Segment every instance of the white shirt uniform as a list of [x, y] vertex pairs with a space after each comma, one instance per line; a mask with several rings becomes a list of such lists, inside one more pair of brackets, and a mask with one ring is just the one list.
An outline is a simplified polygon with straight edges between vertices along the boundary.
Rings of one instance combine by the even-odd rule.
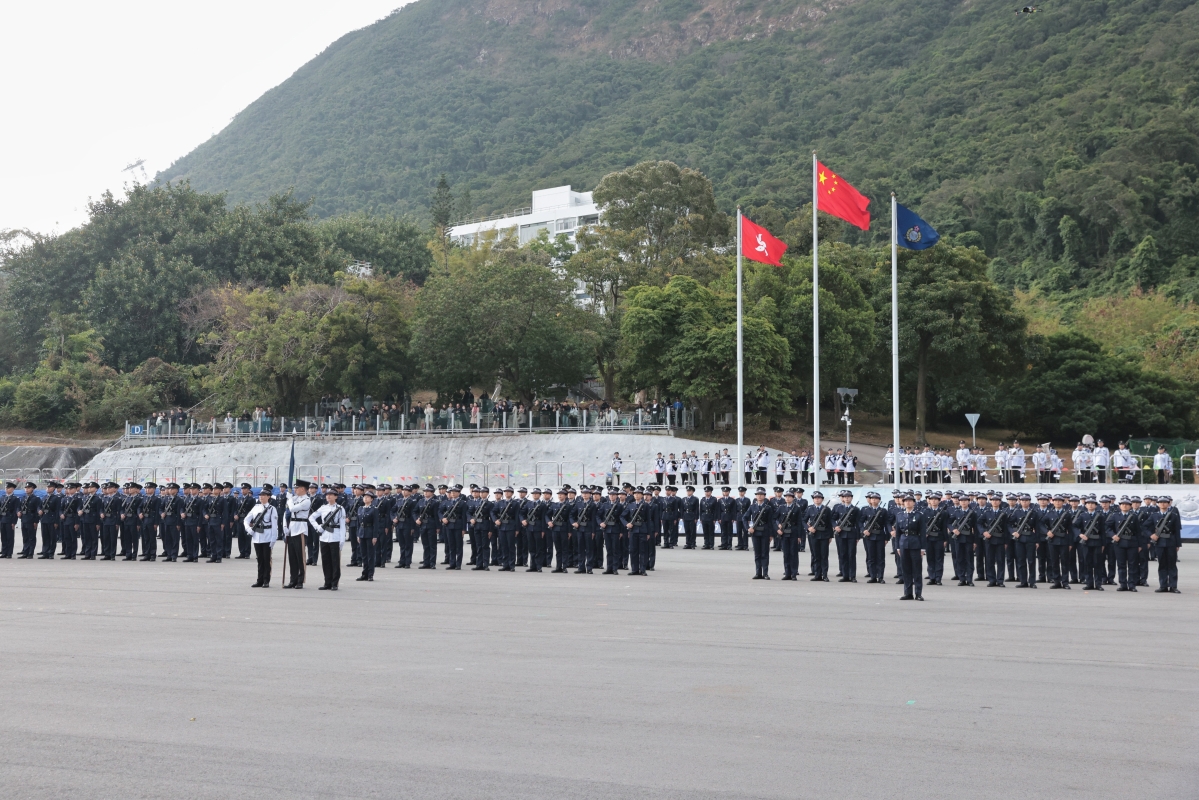
[[1097, 468], [1101, 468], [1106, 469], [1110, 464], [1110, 450], [1106, 447], [1099, 447], [1094, 450], [1094, 466]]
[[1164, 470], [1168, 473], [1173, 473], [1173, 462], [1171, 456], [1167, 453], [1159, 453], [1154, 456], [1153, 463], [1153, 468], [1155, 471], [1160, 470]]
[[965, 469], [971, 454], [969, 448], [961, 447], [956, 452], [956, 461], [959, 467], [960, 468]]
[[307, 521], [311, 504], [311, 499], [308, 495], [301, 496], [293, 495], [288, 498], [287, 507], [290, 516], [290, 520], [286, 534], [289, 537], [308, 533]]
[[[277, 519], [277, 511], [272, 505], [259, 502], [247, 515], [243, 523], [245, 530], [251, 535], [253, 544], [266, 543], [273, 546], [277, 539], [276, 527]], [[263, 529], [260, 533], [255, 528], [260, 518], [263, 522]]]
[[[312, 524], [319, 533], [321, 542], [336, 543], [343, 545], [348, 538], [345, 511], [339, 504], [327, 504], [320, 507], [311, 517]], [[326, 530], [324, 525], [327, 519], [335, 523], [334, 530]]]

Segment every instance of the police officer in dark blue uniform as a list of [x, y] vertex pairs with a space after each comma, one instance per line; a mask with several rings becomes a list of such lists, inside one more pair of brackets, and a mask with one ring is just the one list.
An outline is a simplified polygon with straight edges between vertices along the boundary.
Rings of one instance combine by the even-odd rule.
[[784, 504], [776, 510], [778, 536], [782, 542], [784, 573], [783, 580], [796, 581], [798, 573], [798, 541], [804, 536], [804, 510], [796, 501], [794, 489], [784, 493]]
[[812, 493], [812, 504], [806, 510], [805, 527], [808, 533], [809, 543], [811, 547], [811, 559], [813, 574], [811, 581], [828, 581], [829, 555], [829, 542], [833, 535], [833, 521], [829, 506], [825, 505], [823, 493], [817, 490]]
[[774, 506], [766, 500], [766, 490], [758, 486], [753, 503], [745, 513], [744, 524], [753, 544], [755, 563], [755, 579], [769, 579], [769, 557], [772, 540], [777, 531], [774, 516]]
[[1036, 554], [1038, 544], [1037, 523], [1038, 511], [1031, 506], [1031, 495], [1021, 493], [1017, 498], [1017, 505], [1008, 513], [1011, 523], [1016, 575], [1018, 582], [1018, 588], [1036, 588], [1037, 567]]
[[24, 489], [24, 493], [17, 507], [17, 515], [22, 534], [22, 547], [19, 559], [32, 559], [36, 548], [37, 530], [42, 513], [42, 499], [36, 493], [37, 484], [33, 482], [27, 482]]
[[1080, 578], [1086, 589], [1103, 591], [1102, 580], [1102, 547], [1104, 539], [1105, 520], [1094, 495], [1089, 495], [1083, 499], [1085, 510], [1075, 514], [1073, 518], [1073, 525], [1076, 546], [1082, 556], [1082, 574]]
[[885, 583], [886, 547], [893, 524], [890, 512], [881, 503], [881, 497], [878, 492], [871, 490], [866, 493], [867, 507], [861, 510], [859, 517], [859, 526], [865, 551], [865, 560], [867, 583]]
[[643, 560], [649, 545], [648, 540], [652, 534], [648, 517], [650, 510], [649, 505], [644, 498], [644, 491], [641, 486], [633, 489], [633, 501], [623, 506], [622, 523], [629, 539], [629, 551], [630, 575], [647, 576]]
[[974, 586], [974, 555], [979, 536], [978, 527], [978, 510], [973, 507], [969, 496], [963, 494], [957, 500], [957, 509], [952, 513], [948, 528], [953, 541], [952, 551], [955, 558], [955, 571], [958, 575], [958, 586]]
[[355, 581], [373, 581], [373, 577], [376, 566], [376, 560], [375, 548], [378, 542], [378, 531], [379, 523], [377, 510], [373, 504], [376, 497], [376, 491], [367, 489], [362, 493], [362, 505], [357, 510], [360, 557], [362, 573]]
[[986, 575], [988, 587], [1003, 587], [1007, 547], [1007, 543], [1010, 539], [1010, 525], [1008, 511], [1002, 507], [1002, 497], [994, 493], [989, 499], [989, 507], [982, 509], [979, 515], [979, 528], [982, 532], [983, 544], [986, 554]]
[[1151, 530], [1149, 538], [1151, 544], [1157, 551], [1159, 586], [1154, 593], [1169, 593], [1180, 594], [1178, 587], [1178, 551], [1181, 546], [1181, 519], [1179, 511], [1172, 507], [1172, 499], [1168, 496], [1160, 496], [1156, 498], [1157, 512], [1152, 514], [1149, 519]]
[[1116, 556], [1118, 580], [1117, 592], [1137, 591], [1137, 581], [1139, 566], [1139, 542], [1137, 532], [1138, 517], [1132, 513], [1129, 496], [1121, 496], [1117, 510], [1108, 515], [1106, 522], [1108, 530], [1108, 538]]
[[900, 555], [904, 582], [904, 592], [900, 600], [923, 600], [922, 593], [923, 583], [921, 554], [926, 549], [925, 530], [926, 519], [923, 513], [916, 510], [916, 500], [912, 494], [903, 495], [903, 509], [894, 515], [892, 532], [897, 542], [897, 550]]
[[839, 503], [832, 508], [834, 537], [836, 542], [839, 567], [839, 582], [857, 582], [857, 550], [860, 537], [859, 524], [859, 509], [852, 504], [853, 494], [850, 490], [844, 489], [839, 492]]

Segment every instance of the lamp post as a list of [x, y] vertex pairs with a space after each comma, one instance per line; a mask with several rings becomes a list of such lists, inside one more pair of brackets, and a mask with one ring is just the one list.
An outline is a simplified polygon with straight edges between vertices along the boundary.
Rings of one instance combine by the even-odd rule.
[[850, 409], [859, 391], [854, 388], [838, 388], [837, 392], [840, 397], [844, 411], [841, 420], [845, 423], [846, 429], [846, 450], [850, 450], [850, 431], [852, 423]]

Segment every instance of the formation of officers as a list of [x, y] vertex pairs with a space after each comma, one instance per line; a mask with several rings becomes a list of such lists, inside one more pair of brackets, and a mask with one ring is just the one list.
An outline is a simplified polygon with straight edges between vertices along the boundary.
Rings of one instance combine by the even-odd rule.
[[771, 552], [782, 552], [783, 580], [799, 580], [799, 553], [809, 552], [809, 580], [829, 582], [831, 550], [836, 550], [839, 582], [858, 582], [858, 541], [863, 542], [865, 583], [885, 583], [889, 542], [903, 599], [922, 600], [924, 584], [942, 585], [947, 566], [958, 586], [988, 585], [1069, 589], [1072, 584], [1101, 592], [1106, 584], [1131, 592], [1148, 585], [1149, 562], [1157, 560], [1158, 593], [1179, 593], [1177, 561], [1182, 520], [1170, 497], [1037, 495], [974, 491], [894, 493], [887, 505], [876, 491], [865, 492], [866, 505], [855, 505], [851, 490], [842, 488], [834, 505], [814, 490], [809, 503], [802, 488], [747, 491], [694, 486], [638, 487], [563, 486], [556, 490], [420, 485], [314, 485], [297, 480], [293, 489], [264, 485], [256, 495], [251, 485], [49, 483], [44, 498], [31, 481], [19, 495], [11, 481], [0, 496], [0, 557], [12, 558], [16, 527], [22, 534], [21, 558], [34, 558], [38, 530], [42, 537], [41, 557], [88, 560], [145, 560], [219, 562], [232, 556], [236, 538], [239, 558], [258, 557], [258, 587], [270, 587], [273, 547], [283, 541], [289, 570], [287, 588], [303, 589], [309, 566], [322, 565], [325, 590], [338, 590], [343, 550], [349, 544], [351, 567], [361, 567], [360, 581], [373, 581], [375, 572], [395, 560], [398, 568], [411, 568], [417, 543], [422, 549], [418, 569], [461, 568], [589, 573], [646, 575], [655, 568], [657, 548], [742, 550], [754, 549], [755, 579], [768, 580]]

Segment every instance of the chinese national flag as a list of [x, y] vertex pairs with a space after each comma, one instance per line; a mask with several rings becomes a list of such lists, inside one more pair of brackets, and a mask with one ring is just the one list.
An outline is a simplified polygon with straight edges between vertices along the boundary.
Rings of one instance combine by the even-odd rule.
[[845, 180], [817, 161], [817, 185], [818, 209], [837, 217], [863, 230], [868, 230], [870, 222], [870, 215], [867, 208], [870, 201]]
[[787, 248], [786, 244], [773, 236], [764, 228], [741, 216], [741, 254], [746, 258], [778, 267], [782, 266], [781, 259]]

